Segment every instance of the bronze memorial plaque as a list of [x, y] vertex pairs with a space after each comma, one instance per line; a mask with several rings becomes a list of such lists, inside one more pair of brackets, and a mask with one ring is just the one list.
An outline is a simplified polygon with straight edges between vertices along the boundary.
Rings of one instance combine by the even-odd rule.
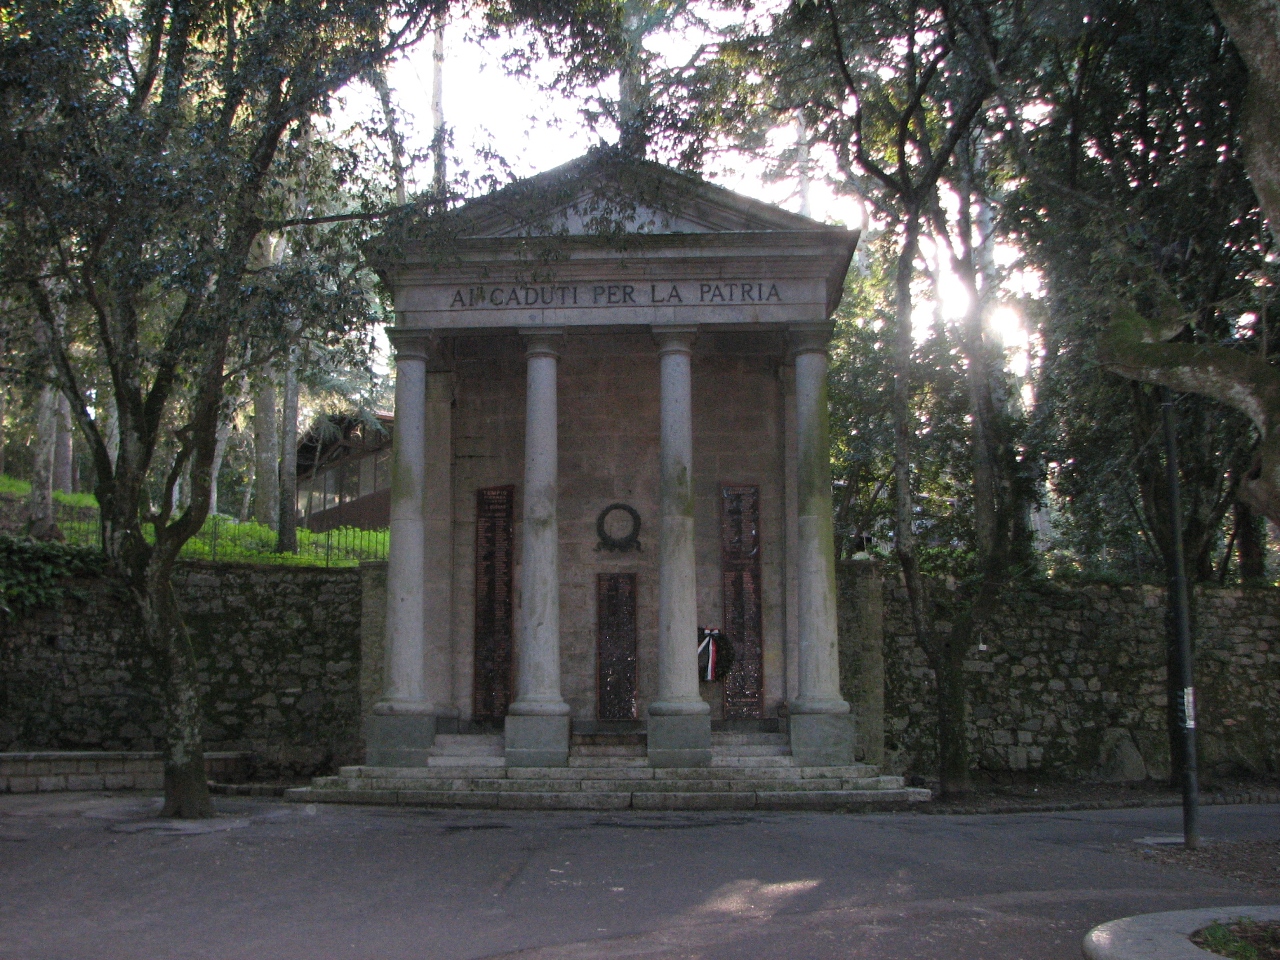
[[636, 717], [637, 658], [636, 595], [636, 575], [632, 573], [598, 574], [597, 581], [597, 624], [598, 720], [630, 720]]
[[500, 720], [505, 717], [512, 693], [513, 626], [513, 538], [514, 486], [479, 488], [476, 499], [475, 612], [473, 711], [475, 721]]
[[762, 717], [762, 615], [760, 585], [759, 491], [757, 486], [721, 484], [721, 550], [724, 632], [733, 646], [733, 665], [724, 682], [723, 706], [725, 719], [754, 719]]

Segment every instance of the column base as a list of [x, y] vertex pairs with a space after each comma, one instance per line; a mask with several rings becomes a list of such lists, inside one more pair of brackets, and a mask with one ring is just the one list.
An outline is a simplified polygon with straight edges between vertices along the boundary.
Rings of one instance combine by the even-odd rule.
[[366, 744], [365, 761], [370, 766], [416, 767], [427, 767], [437, 730], [435, 716], [431, 714], [383, 714], [375, 713], [365, 718], [363, 731]]
[[509, 715], [505, 719], [504, 729], [505, 753], [506, 762], [509, 767], [566, 767], [568, 763], [570, 720], [568, 715]]
[[706, 767], [711, 765], [711, 729], [709, 713], [689, 715], [649, 715], [647, 723], [647, 752], [650, 767]]
[[788, 722], [792, 756], [798, 766], [847, 766], [854, 764], [855, 736], [855, 725], [853, 716], [847, 713], [841, 714], [791, 713]]

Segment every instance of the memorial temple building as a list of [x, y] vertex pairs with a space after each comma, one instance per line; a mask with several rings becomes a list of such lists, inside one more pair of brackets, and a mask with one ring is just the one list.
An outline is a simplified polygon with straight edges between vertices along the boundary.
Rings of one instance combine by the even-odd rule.
[[[497, 802], [550, 807], [698, 806], [720, 795], [763, 807], [774, 794], [896, 800], [928, 797], [855, 761], [857, 731], [839, 682], [826, 386], [827, 344], [858, 234], [749, 199], [653, 163], [620, 160], [603, 150], [450, 211], [391, 226], [373, 256], [394, 294], [395, 398], [383, 690], [365, 722], [366, 763], [309, 788], [319, 798], [416, 796], [423, 802]], [[708, 681], [698, 665], [699, 627], [718, 627], [728, 640], [727, 673]]]

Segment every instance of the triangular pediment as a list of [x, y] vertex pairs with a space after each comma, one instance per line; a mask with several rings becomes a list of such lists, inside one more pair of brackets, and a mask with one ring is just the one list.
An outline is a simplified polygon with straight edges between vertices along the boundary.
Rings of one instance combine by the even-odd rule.
[[562, 236], [663, 235], [813, 231], [820, 232], [832, 229], [813, 220], [737, 194], [694, 177], [651, 162], [620, 158], [602, 149], [560, 167], [516, 183], [450, 211], [451, 232], [460, 239], [493, 239]]

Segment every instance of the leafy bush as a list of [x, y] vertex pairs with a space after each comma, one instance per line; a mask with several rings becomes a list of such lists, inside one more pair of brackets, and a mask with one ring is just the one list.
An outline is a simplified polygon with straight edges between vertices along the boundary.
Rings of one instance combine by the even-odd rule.
[[0, 474], [0, 494], [5, 494], [20, 497], [24, 497], [30, 494], [30, 483], [4, 474]]
[[53, 497], [54, 501], [68, 507], [79, 509], [91, 509], [96, 510], [100, 507], [95, 496], [90, 493], [67, 493], [60, 491], [53, 491]]
[[100, 552], [93, 548], [0, 535], [0, 612], [7, 616], [20, 615], [28, 611], [56, 604], [65, 595], [67, 578], [75, 576], [94, 576], [102, 574], [103, 564]]

